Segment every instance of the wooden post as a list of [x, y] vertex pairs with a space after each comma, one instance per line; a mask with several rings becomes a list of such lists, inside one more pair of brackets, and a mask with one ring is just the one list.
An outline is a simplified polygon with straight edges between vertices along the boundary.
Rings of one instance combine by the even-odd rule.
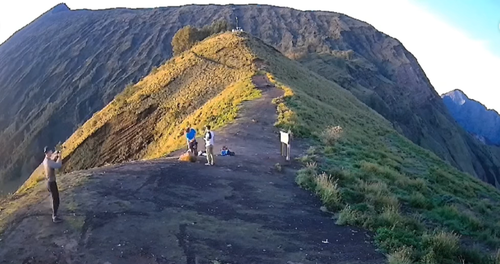
[[291, 138], [292, 134], [290, 130], [290, 128], [287, 133], [288, 135], [287, 152], [287, 156], [286, 160], [289, 161], [290, 161], [291, 155]]

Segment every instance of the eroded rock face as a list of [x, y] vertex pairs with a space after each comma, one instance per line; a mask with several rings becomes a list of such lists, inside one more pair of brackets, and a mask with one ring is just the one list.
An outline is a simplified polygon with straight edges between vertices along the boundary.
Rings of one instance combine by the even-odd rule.
[[496, 111], [488, 109], [483, 105], [481, 103], [471, 99], [464, 93], [460, 90], [454, 90], [442, 95], [443, 101], [452, 116], [466, 131], [472, 134], [486, 144], [500, 146], [500, 116]]
[[488, 153], [479, 141], [472, 138], [455, 123], [413, 56], [397, 40], [378, 31], [370, 25], [341, 14], [329, 12], [304, 12], [293, 9], [259, 5], [237, 6], [190, 6], [135, 10], [119, 9], [94, 11], [84, 10], [72, 10], [60, 4], [18, 32], [0, 47], [0, 148], [8, 151], [0, 153], [0, 180], [8, 178], [26, 178], [42, 159], [41, 148], [67, 139], [77, 127], [108, 103], [131, 82], [136, 82], [172, 56], [170, 42], [176, 31], [187, 24], [200, 27], [220, 19], [234, 21], [237, 15], [241, 27], [246, 31], [272, 45], [288, 56], [299, 60], [320, 74], [340, 84], [393, 123], [396, 128], [414, 142], [431, 150], [460, 169], [482, 178], [499, 178], [500, 174], [489, 169], [498, 162], [489, 153], [478, 158], [477, 153]]

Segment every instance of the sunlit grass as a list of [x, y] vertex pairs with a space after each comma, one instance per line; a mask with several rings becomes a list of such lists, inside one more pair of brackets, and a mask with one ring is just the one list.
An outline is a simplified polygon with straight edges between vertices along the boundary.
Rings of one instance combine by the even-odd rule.
[[[149, 159], [161, 157], [181, 147], [185, 144], [182, 132], [185, 127], [191, 126], [200, 131], [208, 124], [217, 129], [231, 122], [237, 115], [239, 106], [243, 101], [258, 98], [261, 94], [254, 86], [251, 79], [257, 72], [254, 62], [255, 56], [244, 42], [244, 37], [235, 34], [227, 33], [211, 37], [173, 58], [147, 76], [136, 84], [129, 85], [110, 103], [86, 122], [64, 143], [63, 157], [65, 158], [65, 172], [77, 169], [85, 169], [95, 166], [94, 160], [83, 157], [106, 153], [105, 157], [99, 157], [98, 164], [113, 163], [127, 161], [131, 153], [138, 159]], [[148, 108], [154, 108], [156, 121], [152, 130], [150, 126], [139, 131], [145, 136], [155, 139], [146, 145], [142, 144], [135, 145], [130, 142], [111, 144], [111, 148], [120, 148], [121, 152], [107, 153], [106, 149], [89, 149], [85, 151], [75, 152], [87, 142], [99, 138], [97, 132], [105, 126], [124, 123], [132, 123]], [[22, 193], [36, 186], [37, 182], [44, 178], [42, 169], [38, 168], [17, 192]], [[119, 138], [122, 134], [110, 135], [108, 139]], [[121, 133], [118, 128], [116, 133]]]

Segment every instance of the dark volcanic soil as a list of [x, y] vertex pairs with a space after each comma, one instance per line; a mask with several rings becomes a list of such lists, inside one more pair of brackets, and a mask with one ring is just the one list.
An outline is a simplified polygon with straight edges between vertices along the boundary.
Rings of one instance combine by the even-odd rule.
[[[273, 125], [276, 118], [275, 109], [270, 100], [281, 95], [282, 91], [272, 87], [265, 87], [266, 78], [257, 78], [253, 81], [263, 89], [263, 98], [244, 103], [240, 118], [222, 131], [215, 131], [215, 150], [225, 144], [238, 154], [233, 157], [216, 157], [215, 166], [206, 168], [203, 157], [196, 163], [182, 163], [173, 158], [144, 162], [137, 162], [67, 174], [59, 178], [62, 202], [61, 214], [65, 221], [54, 225], [50, 218], [50, 199], [42, 183], [31, 194], [20, 197], [12, 197], [1, 205], [0, 218], [8, 225], [0, 237], [0, 263], [165, 263], [205, 264], [225, 263], [385, 263], [384, 255], [376, 252], [366, 231], [335, 225], [330, 215], [320, 212], [320, 202], [308, 192], [299, 188], [294, 182], [296, 164], [287, 162], [280, 156], [278, 135]], [[305, 149], [306, 144], [297, 142], [291, 150], [295, 157]], [[20, 204], [22, 208], [14, 212], [8, 209]], [[283, 170], [277, 170], [275, 163], [281, 163]]]

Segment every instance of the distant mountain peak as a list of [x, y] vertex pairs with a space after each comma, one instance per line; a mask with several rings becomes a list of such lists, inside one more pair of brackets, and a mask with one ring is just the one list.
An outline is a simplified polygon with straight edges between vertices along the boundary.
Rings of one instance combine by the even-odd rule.
[[443, 102], [448, 109], [455, 120], [468, 132], [484, 144], [500, 146], [500, 115], [494, 110], [490, 110], [480, 102], [470, 98], [462, 91], [457, 89], [441, 95]]
[[68, 11], [72, 11], [71, 10], [65, 3], [59, 3], [59, 4], [55, 6], [51, 9], [51, 13], [56, 13]]
[[442, 95], [440, 96], [443, 98], [447, 97], [453, 100], [456, 104], [461, 105], [470, 100], [468, 97], [462, 90], [458, 89], [455, 89]]

